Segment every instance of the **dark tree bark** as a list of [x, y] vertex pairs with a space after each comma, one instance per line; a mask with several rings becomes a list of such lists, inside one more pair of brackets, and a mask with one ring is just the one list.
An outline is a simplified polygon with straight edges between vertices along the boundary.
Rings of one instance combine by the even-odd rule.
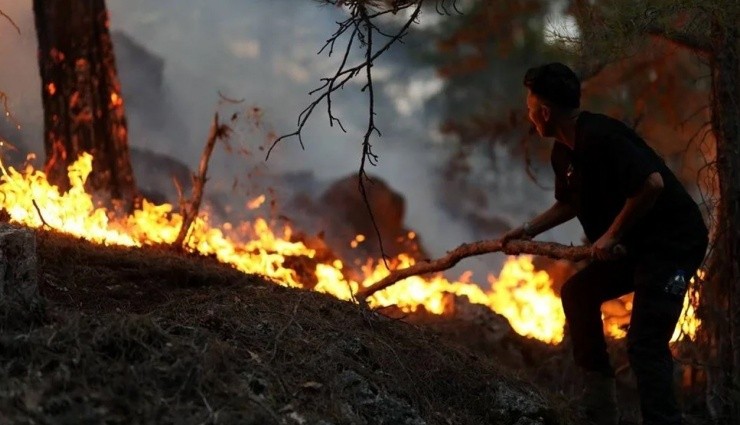
[[706, 320], [704, 325], [711, 348], [710, 355], [709, 382], [708, 403], [715, 419], [725, 420], [729, 423], [740, 423], [740, 403], [736, 397], [740, 388], [740, 72], [740, 33], [736, 25], [729, 25], [718, 18], [713, 24], [711, 34], [713, 53], [710, 58], [710, 66], [712, 74], [712, 94], [711, 105], [712, 125], [716, 143], [716, 165], [719, 187], [719, 202], [712, 256], [709, 265], [709, 280], [703, 289], [701, 298], [704, 314], [711, 320]]
[[68, 189], [67, 166], [85, 151], [93, 155], [93, 169], [87, 184], [87, 189], [131, 205], [137, 194], [127, 139], [127, 127], [120, 83], [117, 74], [105, 0], [34, 0], [33, 5], [38, 41], [38, 55], [42, 85], [42, 100], [45, 118], [44, 140], [46, 156], [45, 170], [50, 181], [64, 190]]

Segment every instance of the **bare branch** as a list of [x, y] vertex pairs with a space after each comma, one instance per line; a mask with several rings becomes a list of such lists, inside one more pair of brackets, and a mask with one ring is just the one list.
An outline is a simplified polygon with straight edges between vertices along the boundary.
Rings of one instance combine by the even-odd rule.
[[[339, 118], [335, 117], [332, 108], [332, 94], [342, 88], [352, 79], [364, 71], [366, 82], [362, 90], [368, 94], [369, 102], [369, 119], [362, 143], [362, 151], [360, 167], [358, 172], [359, 188], [377, 236], [384, 263], [388, 267], [387, 259], [378, 226], [368, 198], [366, 183], [369, 179], [366, 172], [366, 165], [377, 165], [378, 156], [373, 153], [371, 139], [373, 134], [382, 135], [375, 124], [375, 95], [372, 70], [375, 60], [397, 42], [401, 42], [412, 24], [417, 21], [424, 0], [395, 2], [390, 9], [368, 14], [367, 6], [378, 7], [380, 3], [372, 1], [338, 1], [326, 1], [330, 4], [344, 5], [350, 8], [350, 18], [342, 22], [338, 22], [338, 28], [319, 51], [319, 55], [328, 48], [328, 56], [332, 54], [337, 40], [349, 31], [349, 38], [340, 64], [333, 76], [321, 79], [322, 83], [308, 94], [319, 93], [318, 97], [307, 106], [299, 115], [296, 131], [279, 137], [273, 142], [266, 155], [266, 161], [277, 144], [284, 139], [296, 136], [301, 146], [305, 149], [302, 139], [302, 131], [315, 109], [322, 101], [326, 100], [330, 127], [337, 123], [342, 131], [346, 131]], [[394, 34], [387, 34], [379, 29], [373, 20], [388, 13], [396, 13], [401, 10], [411, 7], [416, 3], [416, 8], [398, 32]], [[355, 40], [359, 41], [365, 49], [364, 61], [351, 67], [347, 67], [351, 50]], [[373, 37], [374, 33], [386, 38], [385, 44], [374, 52]]]
[[183, 222], [177, 237], [172, 246], [178, 249], [182, 248], [191, 226], [198, 214], [206, 181], [209, 161], [216, 143], [220, 139], [227, 138], [231, 130], [228, 126], [219, 123], [219, 114], [215, 113], [208, 139], [200, 160], [198, 174], [193, 176], [193, 183], [192, 196], [189, 200], [181, 202], [181, 213], [183, 217]]
[[[333, 127], [333, 123], [336, 122], [341, 127], [342, 131], [346, 133], [345, 129], [338, 118], [334, 117], [332, 113], [331, 94], [333, 90], [336, 83], [336, 79], [329, 80], [329, 86], [327, 98], [327, 110], [330, 121], [329, 120], [330, 127]], [[353, 31], [347, 44], [346, 50], [341, 63], [336, 73], [335, 78], [343, 71], [346, 65], [349, 54], [354, 41], [358, 33], [358, 29], [356, 27], [354, 31]]]
[[[427, 0], [320, 0], [326, 3], [338, 6], [365, 6], [363, 7], [394, 13], [403, 8], [416, 4], [424, 3]], [[434, 2], [437, 13], [450, 15], [453, 12], [461, 13], [458, 7], [459, 0], [435, 0]]]
[[[297, 131], [280, 136], [273, 142], [266, 155], [266, 161], [278, 143], [283, 140], [292, 137], [298, 137], [301, 147], [305, 149], [302, 139], [302, 131], [316, 107], [326, 100], [331, 124], [336, 122], [344, 130], [339, 120], [333, 114], [331, 108], [331, 95], [344, 87], [347, 83], [373, 64], [376, 59], [405, 37], [411, 25], [416, 22], [419, 16], [424, 0], [397, 3], [390, 9], [371, 14], [366, 13], [365, 5], [370, 4], [377, 6], [378, 2], [357, 1], [327, 0], [326, 3], [337, 5], [344, 5], [350, 7], [350, 18], [338, 24], [339, 28], [327, 41], [320, 50], [319, 55], [329, 46], [329, 57], [333, 52], [334, 44], [351, 29], [348, 43], [340, 66], [332, 77], [321, 78], [322, 83], [308, 94], [312, 95], [318, 93], [318, 97], [313, 101], [299, 114]], [[369, 55], [365, 55], [365, 60], [351, 67], [347, 67], [350, 49], [355, 38], [359, 39], [362, 44], [367, 44], [368, 32], [374, 32], [386, 37], [387, 41], [381, 48]], [[386, 34], [379, 30], [374, 20], [388, 13], [395, 13], [416, 5], [415, 10], [396, 34]]]
[[373, 52], [372, 53], [373, 32], [372, 23], [367, 16], [366, 10], [361, 7], [360, 12], [365, 24], [367, 33], [366, 44], [366, 58], [368, 62], [366, 69], [366, 73], [367, 83], [363, 90], [367, 90], [369, 101], [369, 120], [366, 132], [363, 139], [361, 161], [358, 173], [359, 188], [371, 220], [378, 239], [382, 257], [386, 268], [390, 269], [384, 249], [379, 227], [378, 226], [367, 195], [367, 191], [364, 180], [368, 178], [365, 169], [366, 164], [374, 165], [377, 164], [378, 157], [373, 153], [370, 141], [371, 136], [375, 131], [380, 137], [380, 133], [375, 124], [375, 101], [374, 88], [372, 76], [372, 64], [371, 59]]
[[42, 213], [35, 199], [32, 199], [32, 203], [37, 212], [38, 215], [43, 225], [51, 229], [56, 230], [55, 228], [48, 224], [44, 218]]
[[243, 99], [237, 99], [231, 98], [225, 95], [220, 91], [217, 91], [218, 95], [221, 100], [227, 103], [234, 104], [239, 104], [244, 103], [246, 99], [242, 98]]
[[[396, 43], [402, 43], [412, 24], [416, 22], [426, 0], [321, 0], [326, 4], [345, 7], [350, 10], [350, 17], [342, 22], [337, 22], [338, 28], [323, 45], [317, 54], [328, 51], [328, 56], [332, 55], [337, 41], [349, 33], [348, 40], [340, 65], [333, 76], [322, 78], [318, 87], [311, 91], [309, 95], [319, 94], [299, 115], [296, 131], [280, 136], [273, 141], [266, 155], [266, 161], [279, 142], [288, 138], [297, 137], [301, 148], [305, 149], [302, 138], [303, 129], [318, 105], [326, 100], [329, 123], [332, 128], [335, 123], [346, 133], [341, 121], [333, 113], [332, 95], [338, 90], [343, 89], [347, 83], [364, 71], [366, 79], [362, 91], [367, 92], [369, 100], [369, 119], [362, 142], [362, 151], [360, 167], [358, 172], [359, 188], [377, 235], [384, 264], [388, 265], [379, 229], [367, 195], [366, 181], [370, 181], [366, 172], [366, 165], [376, 165], [378, 160], [372, 149], [371, 138], [373, 133], [382, 136], [375, 124], [375, 95], [372, 72], [373, 62]], [[390, 13], [394, 14], [412, 7], [416, 7], [397, 33], [391, 34], [385, 32], [375, 23], [377, 19]], [[349, 56], [355, 40], [358, 40], [365, 49], [364, 60], [353, 66], [348, 66]], [[450, 7], [459, 13], [456, 0], [436, 0], [437, 12], [448, 14]], [[387, 39], [381, 48], [375, 52], [373, 42], [375, 34]], [[367, 12], [372, 8], [372, 13]]]
[[184, 201], [184, 195], [182, 187], [176, 176], [173, 174], [171, 177], [174, 185], [176, 189], [178, 196], [178, 205], [182, 205]]
[[487, 240], [470, 243], [464, 243], [440, 258], [432, 261], [420, 262], [410, 267], [393, 271], [390, 275], [357, 293], [357, 299], [362, 301], [374, 293], [390, 286], [401, 280], [412, 276], [438, 272], [451, 268], [464, 258], [496, 252], [503, 252], [509, 255], [531, 254], [560, 259], [568, 259], [574, 261], [578, 261], [591, 258], [591, 247], [585, 246], [569, 246], [548, 242], [538, 242], [518, 240], [509, 241], [504, 245], [498, 240]]
[[0, 102], [3, 106], [3, 110], [7, 119], [11, 121], [17, 129], [21, 129], [20, 124], [15, 118], [10, 109], [9, 103], [9, 99], [6, 93], [0, 90]]
[[0, 11], [0, 15], [10, 22], [10, 23], [16, 30], [19, 35], [21, 34], [21, 31], [17, 24], [15, 23], [13, 19], [1, 10]]
[[[435, 5], [437, 13], [444, 15], [450, 15], [454, 12], [458, 14], [462, 14], [462, 11], [458, 7], [458, 0], [438, 0]], [[450, 7], [452, 10], [451, 12]]]

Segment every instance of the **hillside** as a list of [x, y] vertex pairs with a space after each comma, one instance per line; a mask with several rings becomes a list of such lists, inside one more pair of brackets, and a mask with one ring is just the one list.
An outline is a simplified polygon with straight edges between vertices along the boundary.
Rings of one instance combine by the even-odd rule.
[[179, 255], [165, 249], [105, 247], [49, 232], [37, 231], [40, 301], [33, 309], [3, 298], [0, 312], [0, 423], [98, 424], [150, 423], [165, 424], [497, 424], [525, 425], [567, 423], [551, 400], [537, 390], [500, 369], [495, 358], [487, 358], [448, 341], [427, 328], [383, 316], [322, 294], [281, 287], [256, 276], [246, 275], [207, 258]]

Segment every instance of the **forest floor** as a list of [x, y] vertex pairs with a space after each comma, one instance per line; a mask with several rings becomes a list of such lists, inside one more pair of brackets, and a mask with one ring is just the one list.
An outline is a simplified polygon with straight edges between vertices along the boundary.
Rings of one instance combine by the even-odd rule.
[[0, 298], [0, 424], [442, 424], [489, 424], [534, 425], [580, 424], [574, 386], [562, 389], [571, 368], [564, 345], [551, 346], [508, 334], [494, 341], [486, 338], [480, 325], [421, 314], [395, 319], [319, 293], [282, 287], [259, 276], [246, 275], [209, 258], [178, 254], [163, 248], [143, 249], [101, 246], [52, 232], [36, 231], [39, 262], [39, 298], [29, 305]]

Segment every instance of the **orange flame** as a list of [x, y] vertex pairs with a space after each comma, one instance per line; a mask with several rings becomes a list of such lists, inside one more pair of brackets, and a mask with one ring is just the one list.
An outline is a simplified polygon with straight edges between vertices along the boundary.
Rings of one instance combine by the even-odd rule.
[[[3, 174], [0, 178], [0, 208], [7, 211], [12, 221], [31, 227], [39, 227], [45, 222], [57, 230], [99, 243], [137, 246], [172, 243], [176, 238], [183, 220], [170, 204], [157, 205], [144, 201], [142, 208], [124, 219], [110, 220], [106, 210], [95, 207], [92, 198], [84, 190], [84, 183], [92, 168], [92, 156], [84, 153], [68, 170], [71, 189], [62, 195], [48, 182], [44, 173], [27, 166], [23, 173], [0, 165]], [[445, 314], [445, 301], [450, 294], [468, 297], [471, 302], [484, 305], [507, 318], [516, 332], [550, 343], [558, 343], [562, 340], [565, 320], [559, 298], [551, 288], [552, 281], [546, 272], [535, 270], [530, 256], [510, 257], [498, 277], [489, 276], [490, 287], [486, 290], [470, 280], [467, 272], [457, 281], [449, 281], [441, 274], [428, 277], [412, 276], [368, 298], [369, 305], [377, 307], [395, 305], [405, 311], [412, 312], [422, 308], [434, 314]], [[276, 233], [263, 218], [237, 226], [250, 234], [248, 242], [239, 241], [225, 235], [224, 231], [235, 227], [228, 223], [220, 228], [210, 225], [207, 214], [202, 214], [193, 223], [186, 249], [216, 258], [244, 272], [264, 275], [285, 286], [306, 287], [298, 273], [286, 265], [286, 256], [315, 257], [316, 252], [300, 242], [291, 241], [292, 230], [288, 225]], [[344, 300], [351, 300], [358, 289], [371, 285], [389, 274], [382, 261], [369, 261], [363, 268], [363, 278], [359, 282], [345, 277], [341, 259], [315, 265], [316, 290]], [[401, 254], [391, 261], [396, 268], [409, 267], [415, 263], [411, 257]], [[622, 337], [624, 332], [618, 326], [607, 323], [605, 327], [611, 336]], [[683, 331], [691, 338], [699, 322], [693, 321]], [[366, 240], [363, 235], [356, 235], [353, 246]], [[246, 206], [264, 202], [264, 197], [258, 197]], [[693, 311], [688, 308], [685, 317], [693, 317]], [[416, 238], [411, 231], [407, 237]]]

